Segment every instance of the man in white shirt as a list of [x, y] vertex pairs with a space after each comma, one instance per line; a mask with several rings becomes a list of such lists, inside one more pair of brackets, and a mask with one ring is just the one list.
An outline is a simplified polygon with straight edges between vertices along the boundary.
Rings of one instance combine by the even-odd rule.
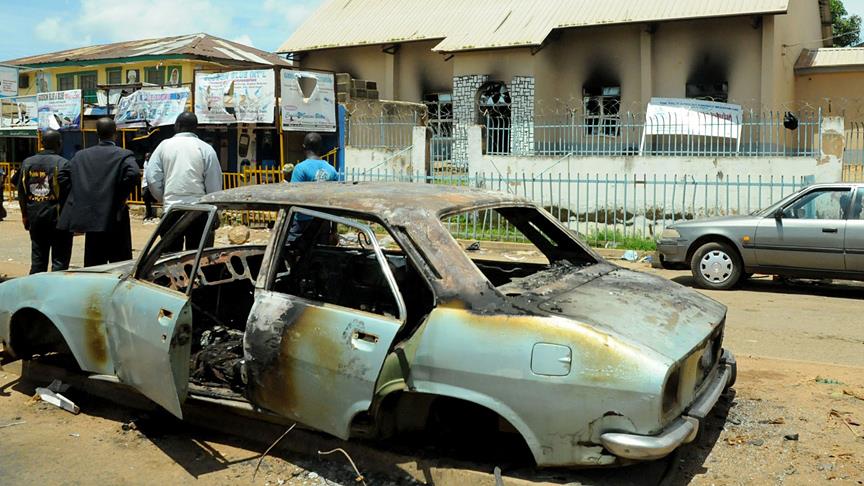
[[[175, 123], [176, 134], [171, 138], [162, 141], [152, 154], [145, 172], [149, 192], [158, 200], [163, 202], [165, 214], [176, 204], [193, 204], [203, 195], [222, 190], [222, 172], [215, 150], [207, 143], [199, 139], [195, 133], [198, 123], [196, 115], [190, 112], [185, 112], [179, 115]], [[186, 250], [196, 249], [203, 233], [203, 226], [207, 223], [204, 217], [194, 223], [171, 249], [181, 250], [184, 239]], [[207, 235], [208, 242], [212, 242], [213, 234]]]

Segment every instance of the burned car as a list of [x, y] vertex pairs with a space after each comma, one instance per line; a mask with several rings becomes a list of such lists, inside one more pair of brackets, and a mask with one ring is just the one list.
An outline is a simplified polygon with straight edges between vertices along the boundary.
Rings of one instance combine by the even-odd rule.
[[[24, 359], [57, 353], [71, 355], [82, 373], [114, 377], [181, 418], [184, 400], [209, 399], [278, 415], [344, 439], [367, 433], [379, 438], [428, 428], [431, 422], [441, 423], [441, 410], [482, 410], [495, 419], [492, 426], [524, 441], [539, 466], [609, 465], [660, 458], [695, 438], [701, 421], [735, 379], [735, 361], [722, 347], [726, 307], [691, 290], [658, 277], [623, 269], [602, 259], [547, 213], [528, 201], [501, 192], [415, 183], [332, 183], [250, 186], [207, 195], [197, 205], [171, 210], [135, 262], [28, 276], [0, 284], [0, 339], [7, 354]], [[276, 218], [267, 244], [218, 247], [202, 240], [197, 251], [170, 252], [176, 237], [194, 224], [214, 225], [219, 211], [270, 211]], [[465, 251], [453, 231], [492, 221], [534, 249], [538, 258], [498, 258]]]

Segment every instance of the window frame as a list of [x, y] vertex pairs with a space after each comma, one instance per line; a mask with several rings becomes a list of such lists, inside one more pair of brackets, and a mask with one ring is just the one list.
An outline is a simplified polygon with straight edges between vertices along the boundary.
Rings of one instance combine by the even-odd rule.
[[[165, 79], [166, 69], [156, 66], [144, 67], [143, 79], [140, 82], [150, 84], [155, 84], [159, 86], [165, 86]], [[161, 80], [157, 83], [152, 83], [149, 79], [150, 74], [155, 72], [159, 73]]]
[[[75, 74], [76, 89], [81, 89], [83, 102], [92, 104], [97, 102], [98, 80], [98, 71], [94, 70], [90, 71], [82, 71]], [[81, 78], [84, 76], [93, 76], [95, 80], [93, 88], [83, 88]]]
[[[267, 263], [266, 275], [263, 270], [259, 276], [264, 276], [263, 290], [301, 300], [319, 306], [333, 306], [353, 312], [366, 313], [370, 312], [337, 304], [315, 300], [300, 296], [277, 291], [273, 289], [278, 269], [277, 261], [281, 256], [291, 225], [292, 218], [297, 214], [325, 220], [332, 223], [341, 224], [363, 232], [372, 245], [373, 252], [390, 290], [396, 303], [398, 314], [395, 319], [404, 324], [407, 319], [407, 309], [404, 299], [381, 247], [373, 231], [368, 225], [343, 217], [298, 206], [293, 206], [287, 209], [279, 210], [282, 215], [279, 219], [280, 227], [275, 237], [271, 241], [270, 255], [266, 257]], [[379, 314], [369, 313], [377, 316], [384, 317]]]
[[[848, 213], [855, 196], [855, 192], [853, 186], [840, 186], [838, 187], [818, 187], [811, 190], [807, 191], [790, 201], [779, 209], [783, 219], [795, 220], [806, 221], [804, 220], [815, 221], [844, 221], [848, 219]], [[816, 193], [825, 193], [823, 192], [840, 193], [846, 192], [851, 195], [844, 212], [846, 217], [844, 218], [830, 218], [826, 219], [818, 218], [801, 218], [786, 215], [786, 211], [789, 210], [798, 203]], [[822, 196], [816, 195], [808, 204], [817, 198]], [[843, 210], [842, 206], [841, 211]]]
[[[64, 73], [56, 75], [57, 91], [63, 91], [72, 90], [76, 89], [76, 73]], [[63, 82], [67, 80], [71, 80], [71, 87], [63, 87]]]
[[[123, 73], [123, 67], [113, 67], [111, 68], [106, 68], [105, 71], [106, 80], [106, 84], [118, 84], [116, 85], [124, 84]], [[119, 81], [116, 83], [111, 83], [111, 74], [117, 74]]]

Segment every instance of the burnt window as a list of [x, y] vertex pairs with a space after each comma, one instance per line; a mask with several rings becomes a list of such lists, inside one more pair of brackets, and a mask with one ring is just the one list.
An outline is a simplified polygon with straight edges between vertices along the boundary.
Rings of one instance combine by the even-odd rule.
[[[575, 239], [574, 235], [557, 224], [545, 213], [534, 207], [500, 207], [466, 211], [446, 216], [440, 221], [455, 239], [462, 240], [459, 244], [492, 285], [499, 288], [523, 278], [561, 266], [587, 266], [597, 263], [596, 259]], [[489, 240], [506, 241], [520, 243], [518, 250], [494, 249]]]
[[427, 109], [428, 121], [427, 125], [431, 133], [430, 150], [431, 160], [436, 169], [443, 169], [446, 162], [452, 159], [453, 108], [451, 92], [426, 94], [423, 98], [423, 102]]
[[24, 73], [26, 74], [20, 74], [18, 79], [19, 89], [28, 89], [30, 86], [30, 78], [29, 74]]
[[728, 83], [724, 81], [714, 81], [712, 82], [690, 82], [686, 84], [686, 90], [685, 94], [687, 98], [699, 99], [704, 100], [720, 102], [728, 102]]
[[511, 102], [511, 97], [506, 84], [500, 81], [491, 81], [482, 85], [478, 91], [477, 99], [479, 116], [482, 124], [485, 129], [485, 152], [489, 154], [510, 154]]
[[620, 86], [585, 86], [583, 90], [583, 106], [585, 117], [586, 133], [595, 135], [618, 136], [620, 127], [620, 120], [621, 90]]

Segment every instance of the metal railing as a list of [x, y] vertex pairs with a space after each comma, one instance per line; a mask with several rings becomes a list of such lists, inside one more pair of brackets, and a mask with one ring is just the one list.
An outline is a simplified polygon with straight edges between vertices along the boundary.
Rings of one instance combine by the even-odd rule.
[[[528, 174], [506, 177], [495, 174], [474, 174], [470, 176], [428, 176], [422, 173], [400, 173], [384, 171], [352, 171], [344, 175], [348, 181], [409, 182], [479, 187], [513, 194], [530, 200], [544, 208], [565, 225], [591, 244], [613, 246], [652, 241], [668, 226], [681, 221], [728, 215], [751, 214], [814, 182], [811, 177], [700, 177], [668, 175], [621, 176], [614, 174], [579, 174], [569, 178], [557, 175]], [[502, 219], [479, 210], [468, 217], [464, 215], [445, 221], [458, 238], [504, 241], [520, 241], [522, 236]]]
[[845, 144], [843, 158], [843, 176], [842, 180], [846, 182], [864, 182], [864, 122], [854, 121], [848, 121], [845, 132]]
[[348, 118], [346, 144], [355, 148], [369, 148], [402, 149], [412, 145], [413, 128], [419, 125], [419, 120], [415, 117], [411, 119], [395, 119], [382, 116], [373, 118], [366, 117], [360, 118]]
[[2, 197], [7, 201], [14, 201], [17, 197], [17, 188], [12, 183], [12, 173], [20, 168], [21, 163], [5, 162], [0, 162], [0, 171], [2, 171], [4, 175], [0, 175], [2, 186]]

